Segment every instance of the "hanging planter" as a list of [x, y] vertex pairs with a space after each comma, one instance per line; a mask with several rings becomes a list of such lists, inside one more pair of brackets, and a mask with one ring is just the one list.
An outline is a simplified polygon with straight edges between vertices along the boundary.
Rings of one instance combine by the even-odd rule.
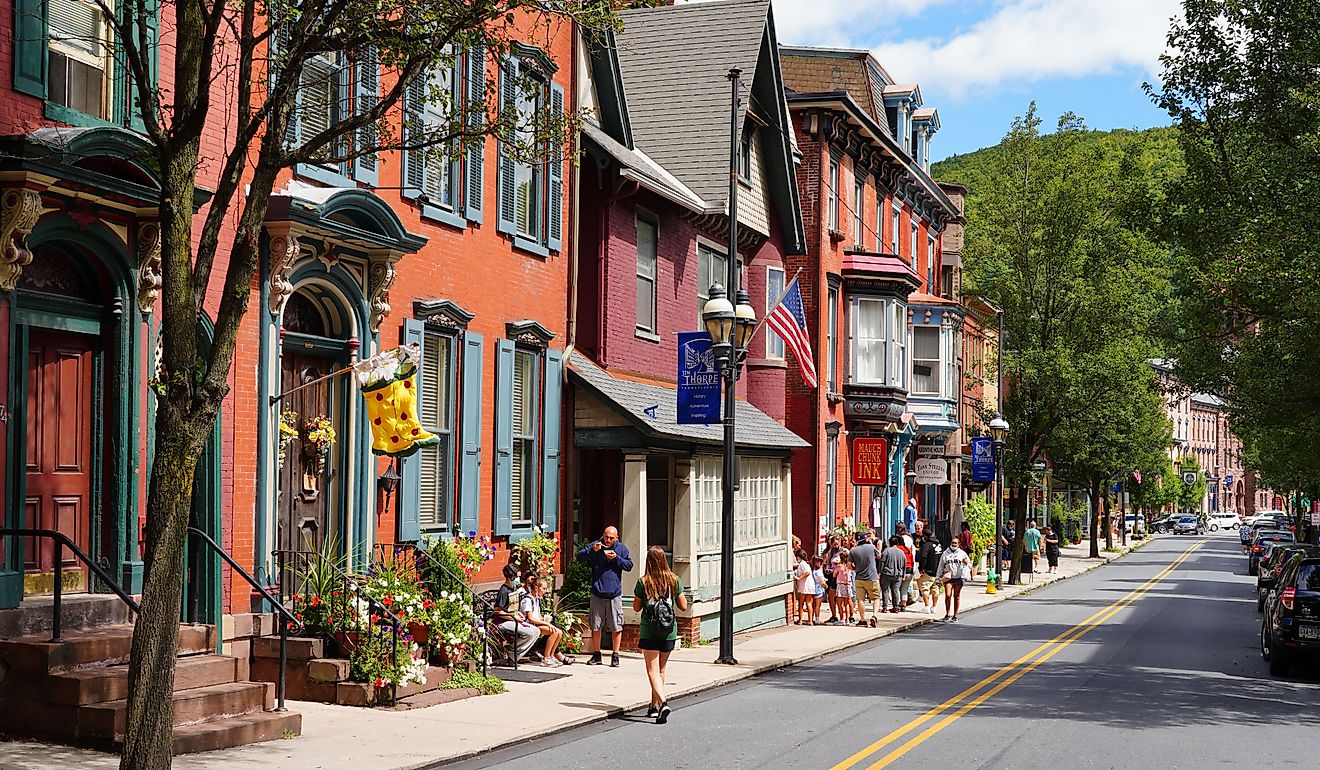
[[322, 414], [312, 418], [308, 418], [302, 425], [302, 436], [304, 455], [309, 465], [309, 472], [314, 475], [319, 475], [324, 472], [325, 462], [336, 439], [336, 433], [327, 415]]
[[289, 444], [299, 436], [298, 415], [295, 410], [284, 410], [280, 415], [278, 426], [278, 467], [283, 468]]

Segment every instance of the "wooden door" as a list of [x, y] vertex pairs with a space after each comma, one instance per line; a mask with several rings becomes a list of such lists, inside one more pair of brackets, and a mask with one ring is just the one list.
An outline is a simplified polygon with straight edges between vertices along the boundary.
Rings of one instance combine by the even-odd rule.
[[[281, 402], [280, 411], [293, 410], [297, 415], [301, 433], [287, 447], [283, 466], [280, 470], [280, 487], [277, 542], [280, 550], [319, 551], [327, 534], [327, 511], [334, 509], [328, 494], [328, 480], [336, 466], [334, 449], [320, 470], [303, 443], [301, 426], [309, 419], [321, 415], [334, 416], [333, 394], [336, 386], [342, 386], [342, 381], [337, 378], [310, 385], [290, 394]], [[290, 392], [296, 387], [313, 382], [332, 371], [332, 360], [326, 357], [285, 351], [282, 364], [282, 392]], [[343, 439], [342, 431], [336, 425], [337, 442]]]
[[[93, 501], [93, 465], [96, 453], [93, 444], [93, 352], [90, 337], [52, 331], [32, 330], [29, 335], [26, 389], [26, 467], [24, 524], [29, 527], [59, 530], [85, 551], [89, 551]], [[25, 593], [47, 593], [52, 590], [55, 570], [54, 543], [48, 539], [27, 539], [25, 559]], [[63, 549], [64, 589], [86, 590], [86, 568], [67, 549]]]

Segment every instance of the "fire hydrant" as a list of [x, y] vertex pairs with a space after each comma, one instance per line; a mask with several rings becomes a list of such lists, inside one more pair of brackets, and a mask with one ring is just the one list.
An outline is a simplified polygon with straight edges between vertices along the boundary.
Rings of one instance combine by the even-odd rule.
[[986, 594], [997, 594], [997, 575], [993, 568], [989, 568], [987, 571]]

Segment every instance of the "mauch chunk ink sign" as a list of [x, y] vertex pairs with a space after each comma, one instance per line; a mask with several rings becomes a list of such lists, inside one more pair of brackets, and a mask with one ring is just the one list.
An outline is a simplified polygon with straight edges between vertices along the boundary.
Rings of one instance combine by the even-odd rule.
[[853, 439], [851, 470], [853, 484], [860, 486], [880, 486], [888, 483], [888, 455], [887, 440], [883, 438], [860, 438]]
[[711, 341], [706, 332], [683, 332], [678, 335], [677, 423], [682, 424], [711, 424], [719, 422], [721, 409], [720, 399], [721, 389], [720, 375], [716, 367]]

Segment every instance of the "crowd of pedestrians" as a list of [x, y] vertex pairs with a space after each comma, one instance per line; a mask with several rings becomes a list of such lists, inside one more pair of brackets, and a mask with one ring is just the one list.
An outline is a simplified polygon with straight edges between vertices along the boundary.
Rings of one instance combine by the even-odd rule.
[[933, 615], [937, 612], [941, 595], [944, 601], [944, 622], [957, 622], [962, 588], [973, 572], [969, 554], [971, 535], [965, 524], [961, 533], [947, 544], [941, 543], [918, 519], [910, 533], [905, 523], [898, 523], [892, 536], [882, 540], [872, 528], [852, 535], [830, 535], [820, 555], [809, 555], [795, 537], [794, 590], [796, 609], [792, 616], [798, 625], [851, 625], [875, 627], [880, 614], [910, 611]]

